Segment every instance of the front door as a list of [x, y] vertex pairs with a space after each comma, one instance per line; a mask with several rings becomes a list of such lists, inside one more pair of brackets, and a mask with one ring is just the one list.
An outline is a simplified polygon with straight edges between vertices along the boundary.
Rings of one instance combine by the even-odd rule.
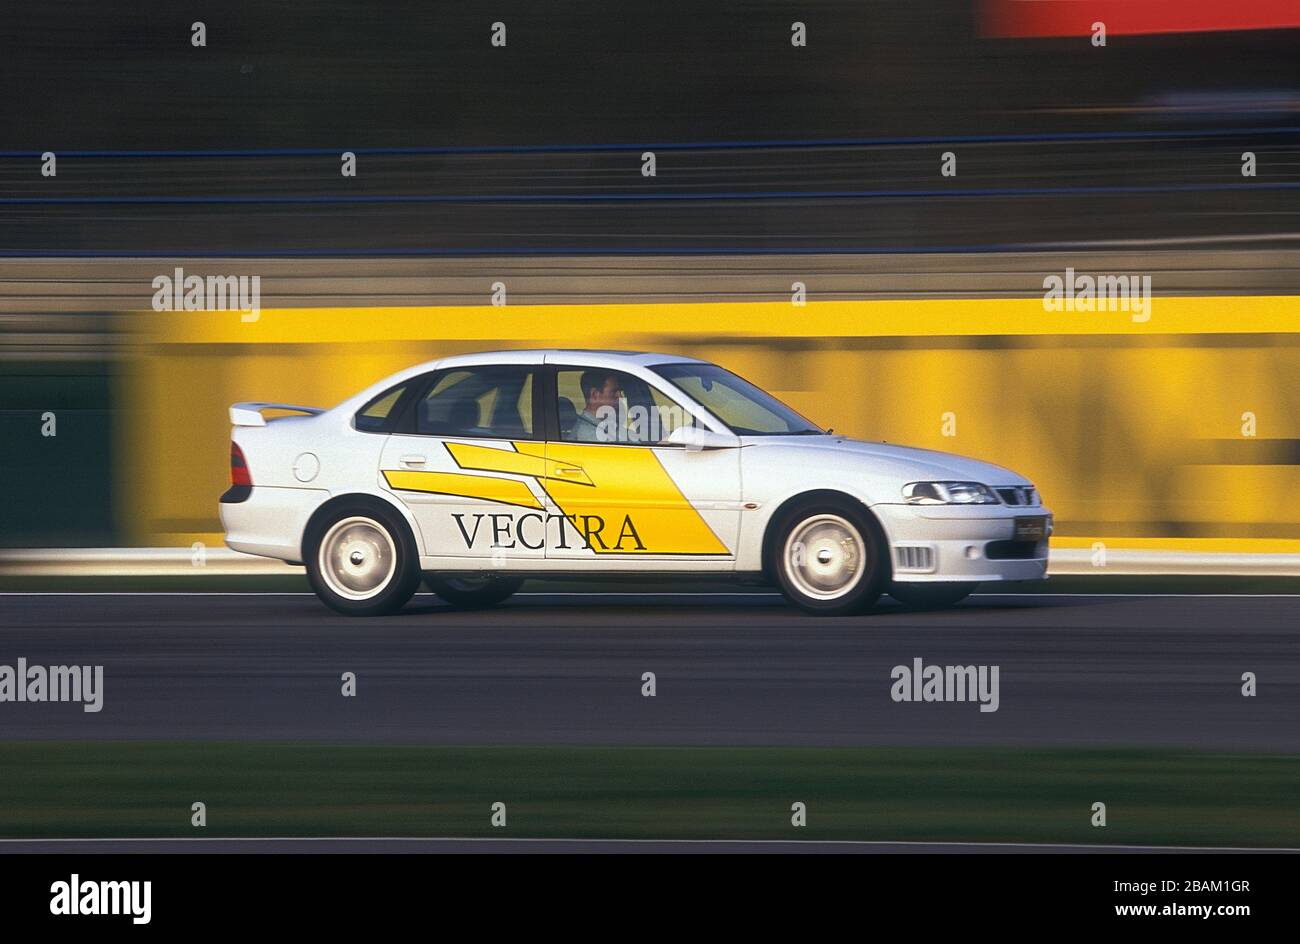
[[558, 429], [545, 448], [549, 476], [544, 484], [557, 527], [548, 532], [547, 560], [590, 560], [602, 569], [626, 569], [629, 561], [695, 562], [699, 569], [729, 569], [735, 558], [740, 518], [739, 449], [699, 450], [665, 443], [674, 428], [692, 417], [662, 391], [634, 374], [598, 368], [557, 365], [554, 370], [555, 413]]

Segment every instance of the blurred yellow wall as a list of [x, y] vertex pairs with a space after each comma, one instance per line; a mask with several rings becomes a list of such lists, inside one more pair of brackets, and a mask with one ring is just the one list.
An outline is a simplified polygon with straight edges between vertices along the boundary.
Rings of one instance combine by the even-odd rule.
[[[784, 303], [267, 310], [255, 322], [243, 323], [238, 312], [141, 313], [132, 316], [136, 343], [123, 375], [118, 509], [135, 544], [219, 543], [216, 503], [228, 480], [228, 408], [236, 400], [265, 400], [329, 406], [396, 370], [443, 355], [478, 350], [557, 346], [657, 350], [712, 359], [773, 392], [816, 421], [847, 434], [957, 452], [1010, 466], [1034, 479], [1058, 517], [1058, 546], [1088, 546], [1094, 539], [1121, 546], [1300, 552], [1300, 299], [1289, 297], [1156, 298], [1150, 321], [1134, 322], [1128, 313], [1046, 313], [1038, 299], [811, 302], [801, 308]], [[1255, 436], [1243, 435], [1244, 414], [1254, 414]]]

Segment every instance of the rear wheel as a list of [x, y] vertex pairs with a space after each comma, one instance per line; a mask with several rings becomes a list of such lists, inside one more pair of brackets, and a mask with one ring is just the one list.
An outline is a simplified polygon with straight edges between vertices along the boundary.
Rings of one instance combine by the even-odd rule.
[[424, 579], [427, 586], [442, 599], [456, 606], [477, 608], [492, 606], [502, 602], [516, 592], [523, 583], [522, 578], [506, 577], [491, 574], [475, 575], [442, 576], [435, 574], [425, 574]]
[[848, 502], [818, 501], [794, 509], [778, 524], [773, 549], [772, 569], [783, 593], [794, 604], [807, 612], [819, 615], [847, 615], [868, 609], [878, 600], [888, 575], [880, 530], [866, 511], [852, 507]]
[[940, 609], [952, 606], [969, 595], [979, 585], [975, 583], [893, 583], [889, 589], [889, 595], [909, 609], [924, 610]]
[[396, 512], [368, 502], [347, 502], [336, 506], [312, 525], [304, 543], [304, 556], [310, 583], [322, 602], [341, 613], [353, 616], [379, 615], [396, 611], [408, 602], [417, 588], [420, 575], [414, 541], [405, 523]]

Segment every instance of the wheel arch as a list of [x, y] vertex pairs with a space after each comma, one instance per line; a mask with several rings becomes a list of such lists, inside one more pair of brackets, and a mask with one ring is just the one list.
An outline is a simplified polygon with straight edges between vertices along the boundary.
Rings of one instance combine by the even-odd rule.
[[368, 505], [380, 509], [394, 511], [406, 527], [404, 537], [410, 540], [409, 548], [413, 551], [417, 566], [421, 552], [420, 532], [417, 525], [409, 511], [402, 503], [390, 497], [368, 492], [351, 492], [333, 496], [318, 506], [307, 519], [299, 543], [299, 559], [305, 561], [308, 541], [314, 530], [337, 508], [344, 505]]
[[866, 520], [875, 527], [887, 572], [885, 581], [892, 581], [893, 573], [892, 556], [889, 551], [888, 536], [881, 521], [864, 501], [850, 493], [834, 489], [813, 489], [792, 495], [783, 500], [768, 518], [763, 534], [761, 547], [763, 575], [766, 581], [776, 582], [775, 565], [776, 546], [780, 531], [788, 515], [801, 506], [824, 502], [837, 504], [860, 510]]

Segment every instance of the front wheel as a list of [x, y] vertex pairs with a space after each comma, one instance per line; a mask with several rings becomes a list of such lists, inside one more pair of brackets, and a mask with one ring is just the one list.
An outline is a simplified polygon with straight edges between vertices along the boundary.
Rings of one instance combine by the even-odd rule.
[[893, 583], [889, 589], [889, 595], [909, 609], [924, 610], [940, 609], [952, 606], [969, 595], [979, 585], [975, 583]]
[[304, 542], [304, 558], [311, 586], [323, 603], [341, 613], [352, 616], [369, 616], [395, 612], [411, 599], [419, 583], [418, 556], [408, 528], [397, 513], [368, 502], [348, 502], [337, 506], [313, 524]]
[[777, 538], [773, 546], [773, 570], [783, 593], [794, 604], [807, 612], [819, 615], [847, 615], [868, 609], [878, 600], [888, 575], [888, 563], [883, 550], [884, 542], [878, 527], [866, 511], [843, 504], [830, 502], [811, 504], [795, 509], [778, 525]]
[[442, 576], [435, 574], [424, 574], [424, 580], [429, 589], [447, 602], [457, 606], [471, 608], [489, 607], [502, 602], [516, 592], [523, 583], [522, 579], [492, 575]]

